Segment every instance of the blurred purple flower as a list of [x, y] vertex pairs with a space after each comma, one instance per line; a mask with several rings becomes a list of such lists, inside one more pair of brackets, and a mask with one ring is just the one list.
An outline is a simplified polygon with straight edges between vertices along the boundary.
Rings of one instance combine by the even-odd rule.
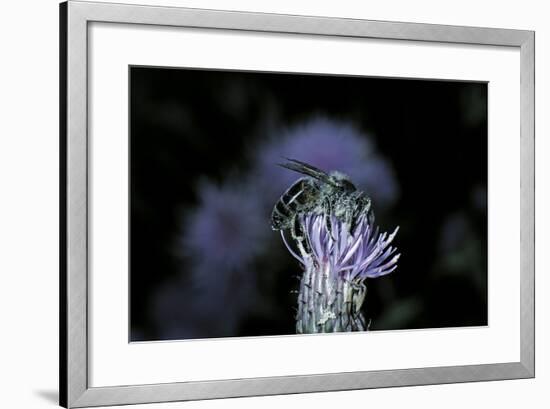
[[264, 146], [259, 148], [255, 155], [258, 160], [258, 170], [259, 182], [267, 192], [266, 200], [270, 203], [277, 199], [277, 195], [295, 180], [295, 175], [289, 172], [282, 172], [274, 165], [281, 162], [283, 158], [288, 157], [295, 158], [318, 167], [327, 171], [338, 170], [347, 175], [378, 204], [388, 206], [396, 201], [398, 194], [398, 187], [391, 164], [376, 152], [369, 139], [349, 123], [330, 120], [322, 117], [318, 117], [293, 128], [281, 134], [275, 135], [271, 142]]
[[220, 187], [204, 181], [198, 191], [199, 205], [188, 214], [182, 229], [181, 251], [189, 256], [189, 281], [187, 286], [179, 290], [179, 296], [173, 293], [173, 303], [179, 306], [180, 311], [176, 313], [179, 319], [174, 321], [170, 331], [186, 332], [216, 336], [226, 336], [235, 333], [240, 320], [249, 310], [257, 298], [257, 276], [250, 264], [259, 253], [266, 248], [265, 242], [269, 239], [269, 229], [265, 228], [268, 219], [263, 214], [258, 194], [249, 194], [244, 186], [233, 183], [227, 183]]
[[269, 232], [266, 228], [267, 218], [262, 213], [262, 207], [259, 202], [260, 196], [257, 192], [249, 195], [244, 188], [234, 184], [227, 184], [221, 187], [216, 186], [209, 183], [203, 183], [198, 191], [200, 205], [189, 214], [183, 229], [183, 238], [182, 242], [185, 252], [208, 270], [210, 274], [218, 274], [222, 271], [228, 271], [242, 268], [258, 254], [261, 250]]

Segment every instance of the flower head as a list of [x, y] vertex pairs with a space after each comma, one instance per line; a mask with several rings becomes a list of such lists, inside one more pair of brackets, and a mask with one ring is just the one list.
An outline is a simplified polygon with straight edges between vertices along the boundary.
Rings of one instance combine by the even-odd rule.
[[397, 262], [400, 256], [395, 247], [390, 246], [399, 228], [396, 228], [392, 234], [380, 233], [366, 214], [360, 215], [352, 232], [350, 227], [333, 215], [326, 215], [322, 213], [310, 213], [300, 216], [300, 223], [310, 249], [309, 251], [301, 251], [299, 255], [290, 247], [282, 232], [283, 241], [293, 256], [305, 265], [312, 260], [321, 269], [328, 269], [330, 275], [334, 278], [342, 278], [348, 281], [356, 281], [361, 282], [368, 278], [373, 278], [389, 274], [397, 268]]

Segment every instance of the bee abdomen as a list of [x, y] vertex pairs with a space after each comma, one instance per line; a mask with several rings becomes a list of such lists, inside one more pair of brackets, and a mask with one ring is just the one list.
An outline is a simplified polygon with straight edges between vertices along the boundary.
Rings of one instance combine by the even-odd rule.
[[307, 183], [304, 177], [289, 187], [282, 195], [273, 209], [272, 216], [272, 228], [275, 230], [279, 230], [289, 228], [292, 224], [299, 209], [305, 205], [307, 200], [307, 196], [305, 192], [307, 189]]
[[292, 211], [291, 210], [282, 200], [279, 200], [275, 206], [274, 211], [276, 212], [283, 217], [287, 217], [291, 216]]

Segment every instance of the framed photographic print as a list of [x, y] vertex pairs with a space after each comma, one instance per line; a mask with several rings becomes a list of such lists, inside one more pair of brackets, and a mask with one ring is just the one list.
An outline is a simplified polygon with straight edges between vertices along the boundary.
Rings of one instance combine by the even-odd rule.
[[61, 152], [60, 403], [66, 407], [82, 407], [534, 377], [534, 32], [526, 31], [70, 1], [60, 5]]

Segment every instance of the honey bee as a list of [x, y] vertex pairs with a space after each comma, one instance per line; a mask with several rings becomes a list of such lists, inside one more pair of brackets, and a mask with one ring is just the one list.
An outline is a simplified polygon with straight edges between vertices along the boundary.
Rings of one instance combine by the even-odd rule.
[[326, 216], [328, 230], [331, 232], [330, 216], [334, 216], [340, 221], [346, 224], [351, 233], [357, 219], [361, 214], [367, 214], [369, 221], [374, 221], [374, 216], [371, 207], [371, 200], [364, 192], [357, 189], [348, 176], [338, 171], [326, 172], [313, 166], [295, 159], [287, 159], [288, 162], [278, 165], [285, 168], [305, 175], [292, 184], [281, 196], [273, 208], [271, 219], [271, 228], [276, 231], [289, 230], [293, 239], [300, 242], [304, 240], [300, 223], [300, 216], [310, 213], [317, 214], [322, 214]]

